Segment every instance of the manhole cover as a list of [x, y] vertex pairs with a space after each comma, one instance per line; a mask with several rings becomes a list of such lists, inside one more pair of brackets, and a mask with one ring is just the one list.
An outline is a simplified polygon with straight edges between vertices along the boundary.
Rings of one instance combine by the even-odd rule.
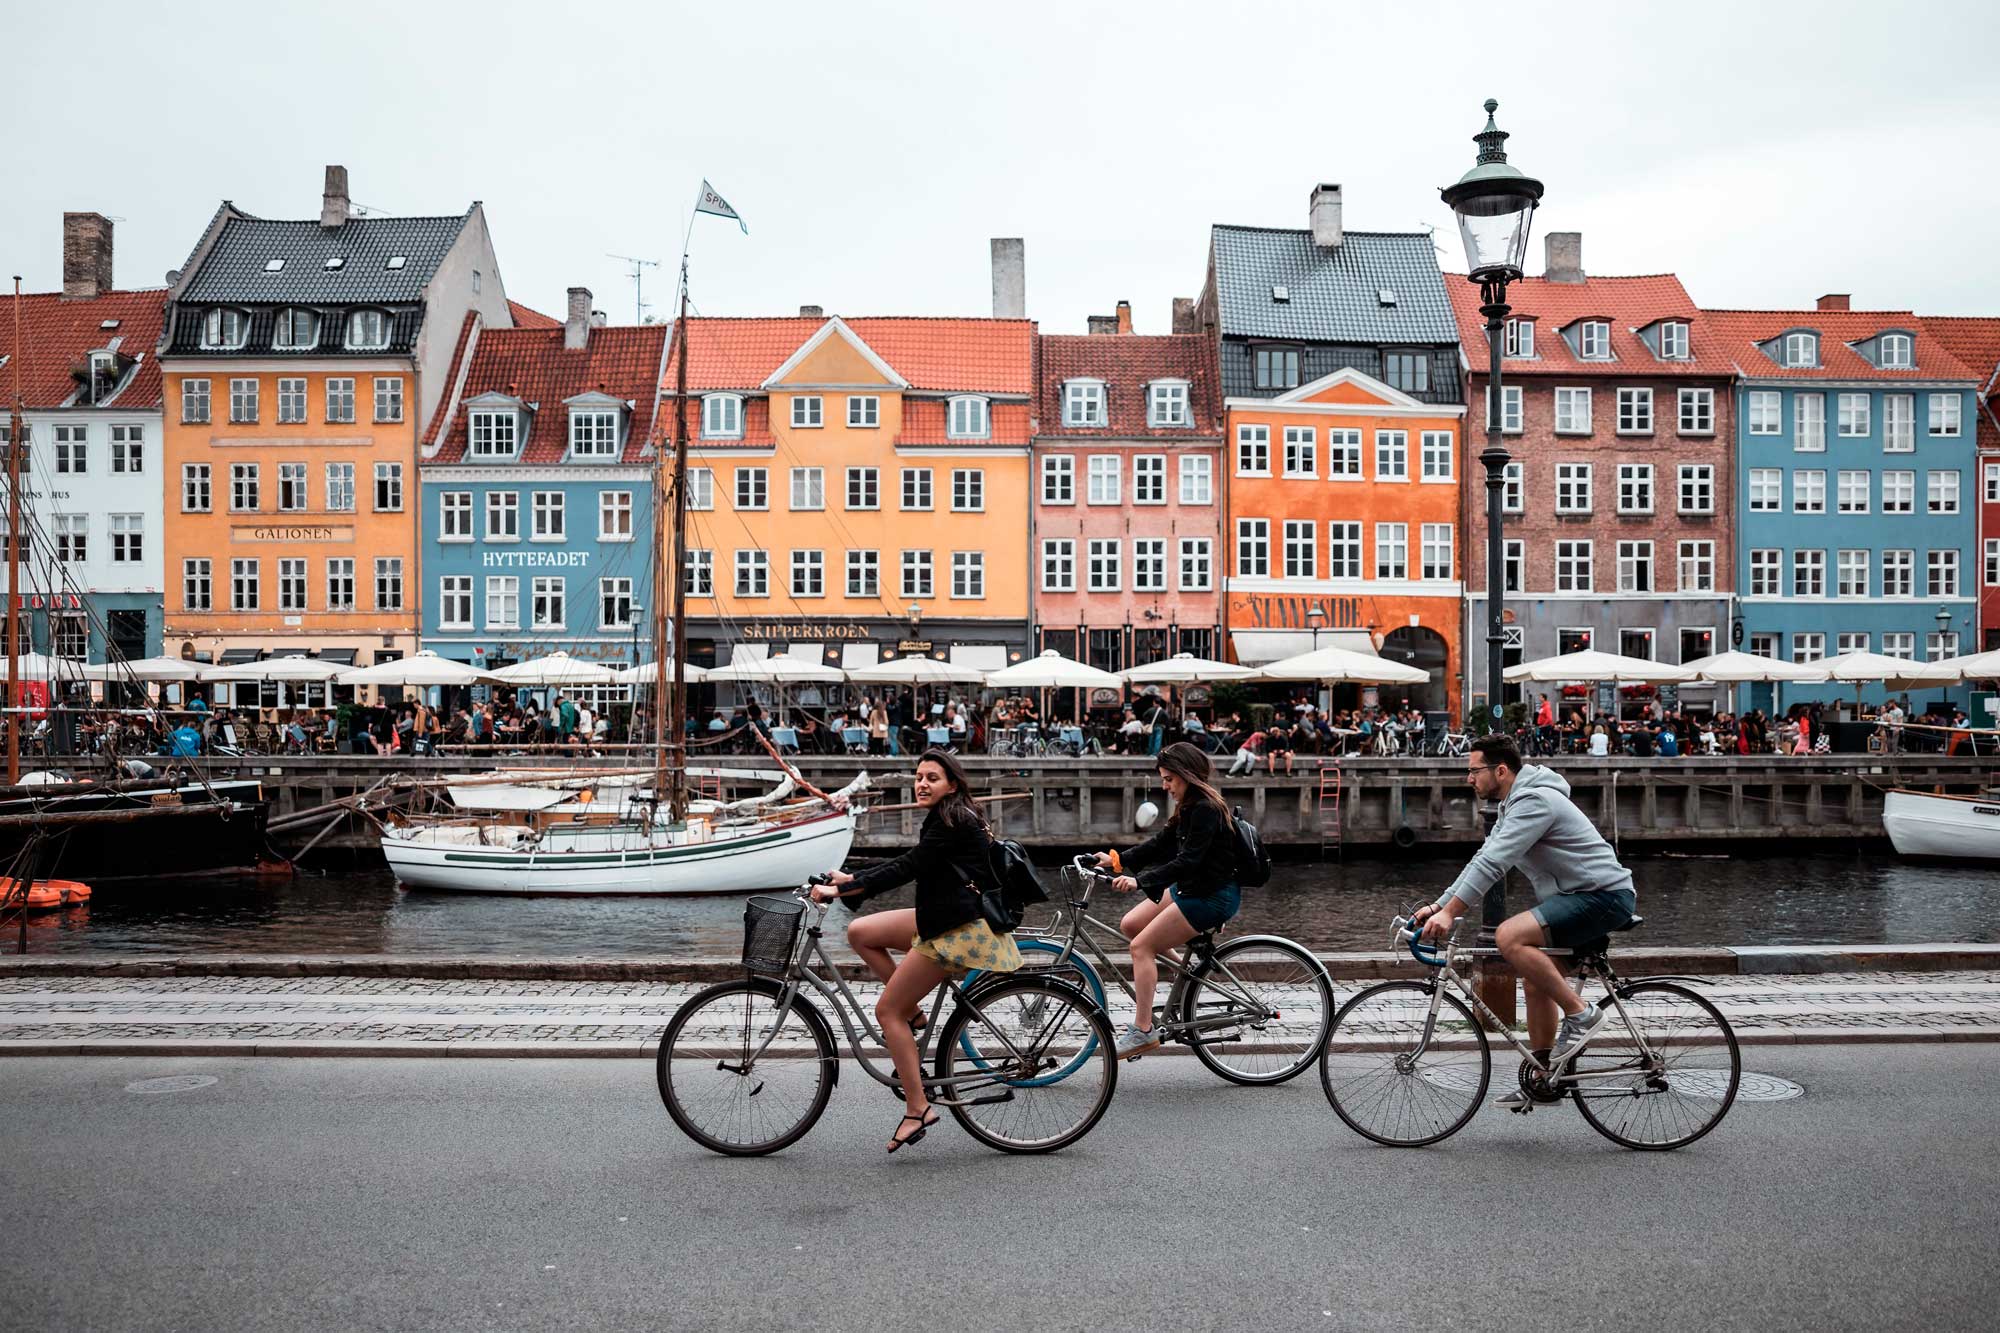
[[[1748, 1072], [1740, 1074], [1736, 1099], [1740, 1101], [1776, 1102], [1803, 1097], [1805, 1090], [1802, 1085], [1776, 1076]], [[1725, 1077], [1720, 1071], [1700, 1070], [1682, 1070], [1669, 1075], [1672, 1086], [1686, 1095], [1720, 1099], [1726, 1087]], [[1435, 1085], [1461, 1092], [1473, 1092], [1478, 1085], [1477, 1066], [1458, 1064], [1438, 1067], [1426, 1067], [1421, 1072], [1422, 1077]], [[1490, 1092], [1510, 1091], [1512, 1084], [1502, 1087], [1497, 1072]]]
[[218, 1082], [217, 1077], [188, 1075], [161, 1077], [136, 1081], [126, 1085], [126, 1091], [139, 1094], [156, 1094], [192, 1090], [207, 1087]]

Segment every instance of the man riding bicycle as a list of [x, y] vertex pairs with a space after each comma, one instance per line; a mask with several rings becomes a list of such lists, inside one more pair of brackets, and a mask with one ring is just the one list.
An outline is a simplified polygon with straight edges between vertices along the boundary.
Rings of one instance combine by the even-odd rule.
[[[1502, 922], [1495, 936], [1498, 950], [1525, 988], [1530, 1045], [1539, 1059], [1551, 1068], [1567, 1060], [1604, 1019], [1600, 1006], [1584, 1004], [1544, 947], [1567, 948], [1597, 940], [1631, 922], [1637, 902], [1632, 876], [1581, 810], [1569, 800], [1570, 786], [1545, 766], [1525, 766], [1512, 738], [1488, 735], [1473, 742], [1466, 767], [1469, 781], [1480, 800], [1500, 802], [1499, 817], [1475, 856], [1439, 901], [1412, 914], [1428, 939], [1444, 939], [1457, 918], [1514, 868], [1524, 872], [1537, 893], [1537, 905]], [[1517, 1089], [1495, 1103], [1519, 1112], [1528, 1109], [1529, 1097]]]

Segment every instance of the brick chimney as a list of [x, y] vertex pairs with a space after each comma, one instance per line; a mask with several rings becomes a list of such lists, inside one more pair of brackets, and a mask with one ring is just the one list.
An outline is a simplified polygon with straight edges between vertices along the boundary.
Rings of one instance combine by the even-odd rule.
[[1092, 335], [1115, 335], [1118, 331], [1118, 315], [1097, 315], [1087, 316], [1087, 334]]
[[1551, 232], [1545, 236], [1545, 279], [1551, 282], [1577, 284], [1585, 283], [1586, 277], [1582, 264], [1582, 237], [1580, 232]]
[[824, 311], [822, 306], [815, 304], [802, 304], [799, 308], [799, 316], [805, 318], [824, 318]]
[[1333, 249], [1339, 247], [1343, 239], [1342, 210], [1342, 187], [1336, 183], [1321, 183], [1312, 190], [1310, 198], [1309, 219], [1313, 242], [1320, 249]]
[[1115, 331], [1119, 334], [1131, 334], [1133, 331], [1131, 306], [1128, 300], [1119, 300], [1116, 306], [1116, 322]]
[[1178, 335], [1192, 335], [1198, 333], [1195, 311], [1195, 300], [1191, 298], [1173, 298], [1171, 333]]
[[1851, 309], [1851, 294], [1837, 293], [1831, 293], [1817, 297], [1816, 308], [1821, 311], [1847, 311]]
[[103, 215], [93, 212], [65, 212], [63, 216], [63, 298], [89, 300], [113, 288], [113, 223]]
[[325, 177], [320, 225], [324, 228], [337, 228], [343, 226], [349, 218], [350, 204], [347, 168], [343, 166], [330, 164], [325, 169]]
[[567, 291], [567, 315], [564, 327], [564, 350], [580, 350], [587, 346], [592, 325], [592, 293], [586, 287], [569, 287]]
[[992, 238], [990, 244], [991, 264], [992, 314], [994, 318], [1025, 319], [1025, 259], [1023, 238]]

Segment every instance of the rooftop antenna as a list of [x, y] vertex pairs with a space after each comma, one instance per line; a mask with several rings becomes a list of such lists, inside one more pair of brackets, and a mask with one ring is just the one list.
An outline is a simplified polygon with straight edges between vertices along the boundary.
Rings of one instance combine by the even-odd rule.
[[643, 272], [646, 267], [659, 267], [659, 261], [606, 252], [608, 257], [616, 258], [631, 265], [630, 277], [634, 284], [635, 293], [635, 323], [644, 324], [647, 305], [643, 300]]

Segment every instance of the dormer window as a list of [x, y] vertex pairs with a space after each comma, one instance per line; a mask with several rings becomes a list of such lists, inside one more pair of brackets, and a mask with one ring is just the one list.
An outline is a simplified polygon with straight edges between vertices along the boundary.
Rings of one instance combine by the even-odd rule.
[[1785, 335], [1783, 343], [1783, 364], [1788, 367], [1815, 367], [1818, 363], [1818, 335], [1808, 332], [1793, 332]]
[[227, 308], [214, 308], [205, 313], [201, 341], [202, 348], [214, 350], [235, 350], [244, 346], [249, 332], [249, 317], [245, 311]]
[[1148, 425], [1153, 428], [1184, 427], [1189, 424], [1189, 385], [1184, 381], [1158, 381], [1148, 386]]
[[1690, 357], [1689, 332], [1688, 325], [1679, 321], [1668, 321], [1661, 324], [1659, 330], [1659, 356], [1665, 360], [1684, 360]]
[[406, 262], [406, 257], [402, 255], [392, 255], [385, 262], [385, 270], [393, 271], [402, 269]]
[[963, 396], [950, 399], [948, 406], [948, 437], [953, 438], [965, 438], [982, 439], [990, 436], [990, 416], [988, 400], [984, 397]]
[[1508, 358], [1527, 359], [1535, 357], [1535, 323], [1531, 320], [1517, 318], [1506, 321], [1504, 336], [1504, 356]]
[[468, 413], [469, 455], [476, 458], [513, 458], [518, 450], [519, 434], [519, 414], [511, 410], [481, 410]]
[[618, 413], [613, 410], [589, 409], [572, 409], [570, 416], [570, 452], [573, 458], [616, 458], [618, 444]]
[[284, 269], [286, 261], [281, 257], [268, 259], [264, 266], [264, 271], [268, 273], [280, 272]]
[[1586, 321], [1580, 325], [1578, 333], [1579, 358], [1586, 360], [1611, 360], [1610, 327], [1606, 321]]
[[702, 424], [701, 433], [704, 438], [741, 438], [743, 434], [743, 398], [736, 394], [717, 393], [704, 396], [702, 400]]
[[1067, 381], [1064, 386], [1063, 423], [1066, 427], [1100, 427], [1106, 424], [1105, 386], [1101, 382], [1090, 380]]
[[372, 349], [387, 348], [390, 339], [391, 321], [387, 312], [380, 310], [360, 310], [352, 313], [348, 320], [346, 346], [351, 349]]
[[272, 337], [273, 348], [285, 350], [307, 350], [317, 345], [319, 330], [319, 316], [313, 311], [294, 307], [281, 310], [278, 314]]
[[1909, 369], [1914, 368], [1913, 341], [1910, 335], [1902, 333], [1885, 333], [1879, 338], [1879, 366], [1884, 369]]
[[330, 256], [323, 261], [323, 270], [334, 271], [344, 269], [345, 259], [339, 256]]

